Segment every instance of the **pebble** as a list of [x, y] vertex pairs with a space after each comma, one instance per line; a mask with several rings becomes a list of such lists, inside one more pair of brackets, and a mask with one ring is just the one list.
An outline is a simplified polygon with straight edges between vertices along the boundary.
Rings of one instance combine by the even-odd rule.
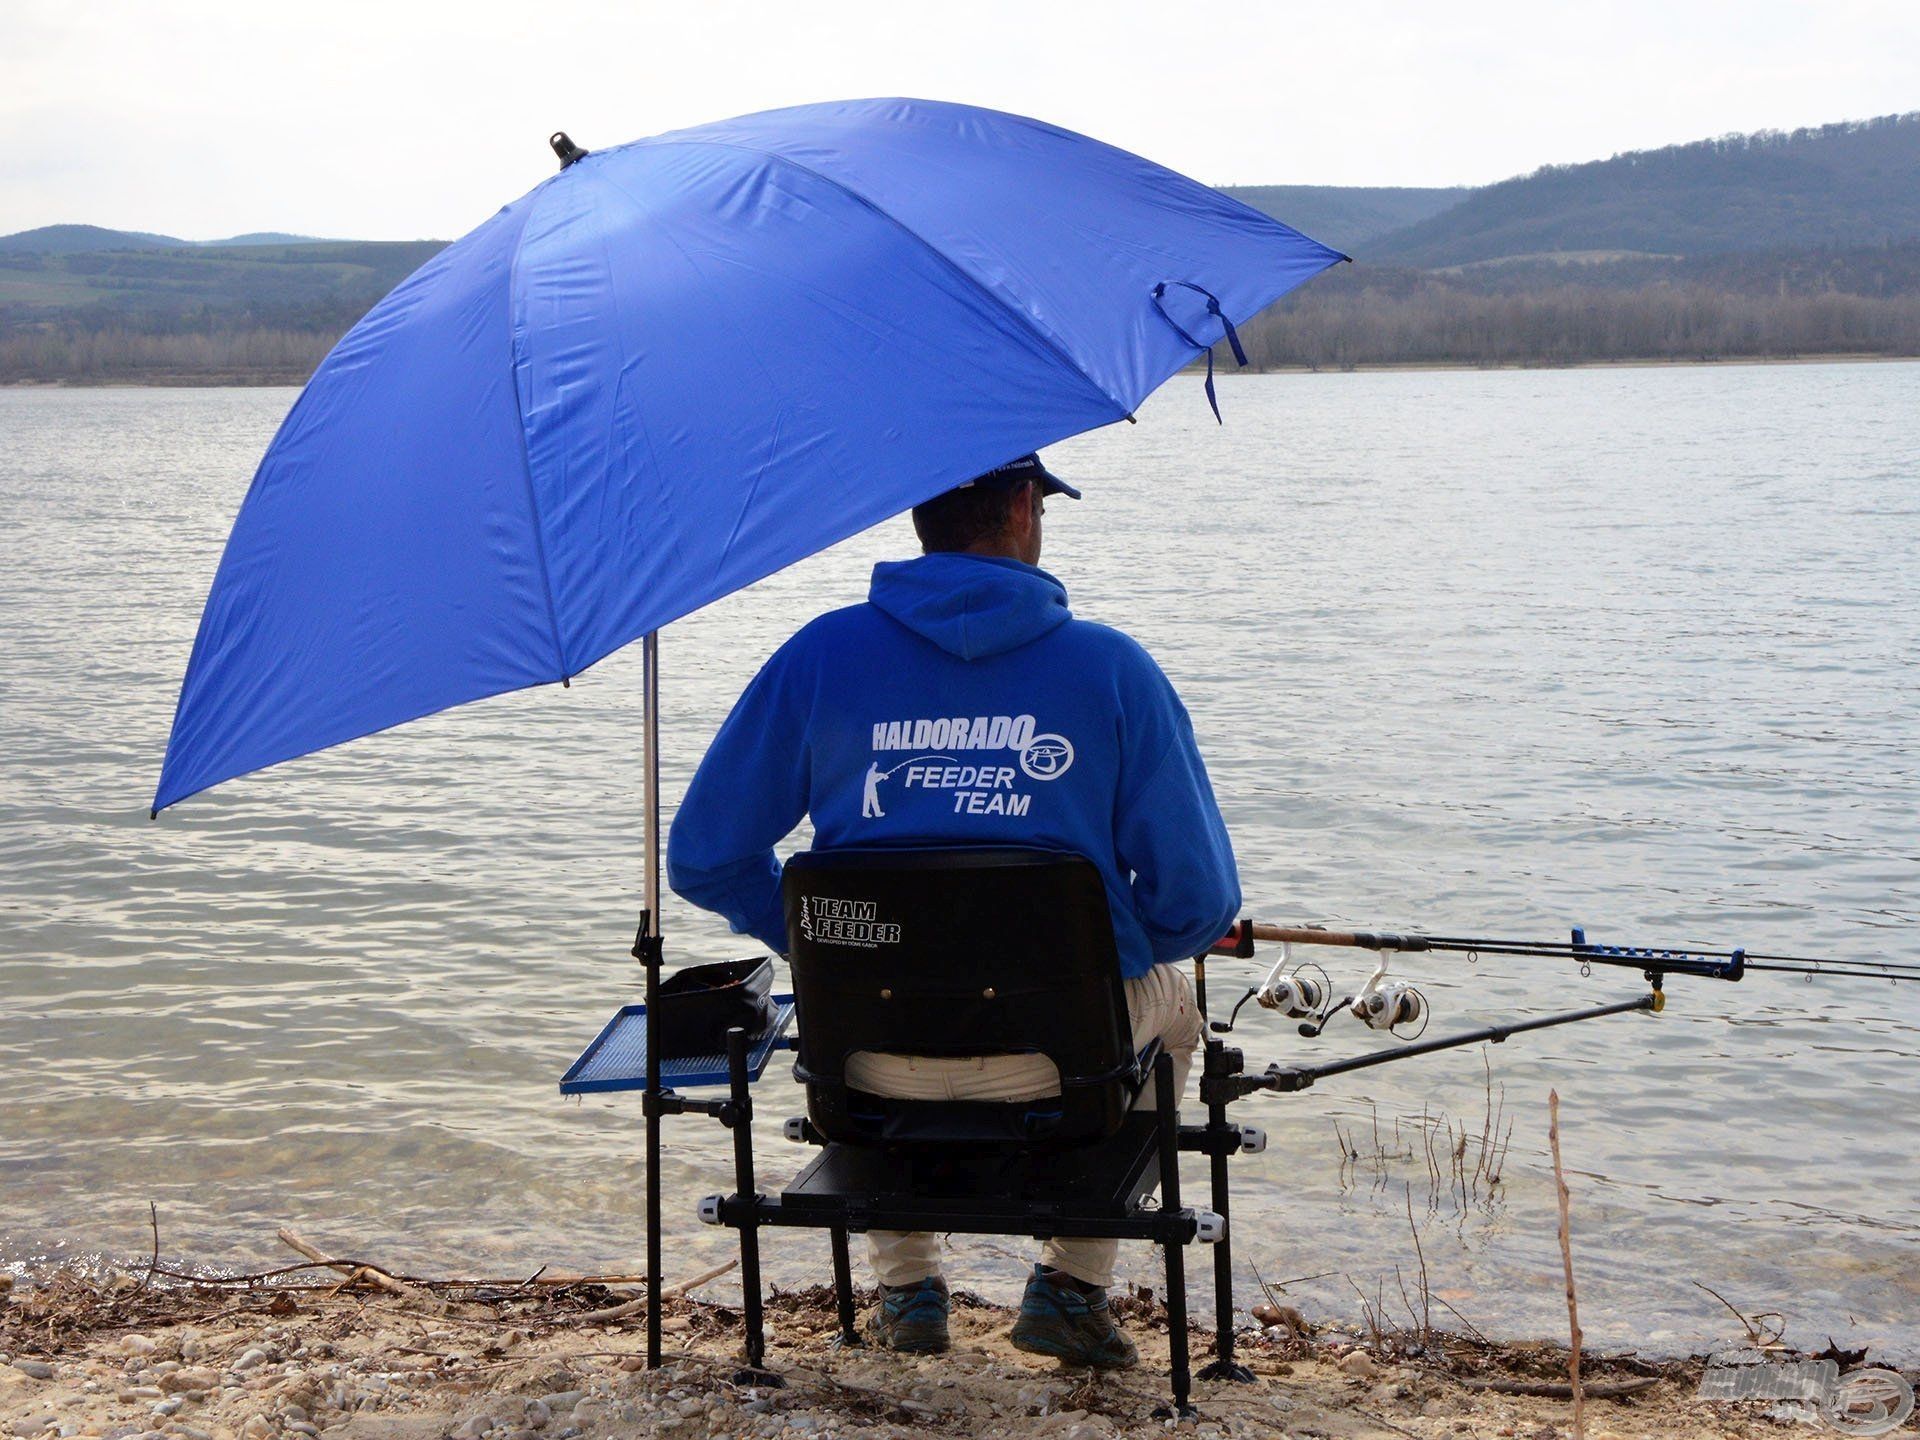
[[247, 1349], [232, 1363], [231, 1370], [243, 1373], [265, 1364], [270, 1358], [265, 1350], [256, 1347]]
[[268, 1440], [274, 1433], [274, 1428], [264, 1415], [255, 1414], [247, 1419], [238, 1432], [239, 1440]]
[[305, 1420], [288, 1420], [285, 1429], [308, 1437], [312, 1440], [318, 1440], [320, 1433], [317, 1427]]
[[494, 1428], [493, 1417], [485, 1415], [475, 1415], [457, 1424], [449, 1433], [449, 1440], [478, 1440]]
[[195, 1367], [173, 1370], [162, 1376], [160, 1386], [163, 1391], [176, 1393], [206, 1391], [218, 1388], [220, 1381], [219, 1375], [213, 1370]]
[[53, 1378], [53, 1367], [47, 1362], [34, 1359], [23, 1358], [12, 1361], [13, 1368], [33, 1379], [46, 1380]]
[[1339, 1360], [1338, 1365], [1341, 1370], [1351, 1376], [1364, 1379], [1373, 1378], [1379, 1374], [1379, 1368], [1375, 1361], [1363, 1350], [1354, 1350]]
[[162, 1418], [171, 1416], [178, 1412], [183, 1402], [180, 1397], [176, 1396], [161, 1401], [152, 1406], [151, 1413], [156, 1416]]
[[550, 1423], [552, 1416], [552, 1409], [545, 1401], [537, 1399], [528, 1402], [525, 1411], [525, 1423], [528, 1428], [535, 1430], [543, 1429]]

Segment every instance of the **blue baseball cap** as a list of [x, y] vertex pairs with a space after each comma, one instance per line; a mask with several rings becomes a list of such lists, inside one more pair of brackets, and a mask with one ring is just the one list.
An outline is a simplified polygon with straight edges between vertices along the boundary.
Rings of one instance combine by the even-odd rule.
[[975, 485], [992, 485], [1010, 487], [1030, 480], [1040, 485], [1042, 495], [1062, 494], [1076, 500], [1082, 498], [1080, 490], [1061, 480], [1046, 469], [1036, 453], [1030, 453], [995, 468], [956, 488], [968, 488]]

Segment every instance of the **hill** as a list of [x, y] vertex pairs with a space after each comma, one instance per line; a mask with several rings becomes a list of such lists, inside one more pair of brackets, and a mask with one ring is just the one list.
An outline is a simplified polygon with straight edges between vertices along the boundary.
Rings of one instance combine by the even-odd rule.
[[1514, 257], [1621, 254], [1666, 256], [1817, 247], [1856, 247], [1920, 236], [1920, 112], [1794, 131], [1725, 137], [1574, 165], [1553, 166], [1473, 192], [1459, 204], [1383, 238], [1369, 257], [1397, 265], [1435, 270]]
[[168, 248], [185, 244], [170, 237], [142, 232], [122, 231], [81, 224], [60, 224], [0, 236], [0, 254], [65, 254], [109, 250], [141, 250]]
[[1355, 187], [1278, 185], [1221, 187], [1223, 192], [1342, 252], [1363, 258], [1377, 240], [1449, 210], [1473, 192], [1469, 188]]
[[218, 240], [191, 241], [153, 233], [117, 230], [85, 224], [60, 224], [0, 236], [0, 253], [59, 254], [156, 249], [219, 248], [306, 243], [318, 243], [311, 237], [275, 232], [255, 232]]

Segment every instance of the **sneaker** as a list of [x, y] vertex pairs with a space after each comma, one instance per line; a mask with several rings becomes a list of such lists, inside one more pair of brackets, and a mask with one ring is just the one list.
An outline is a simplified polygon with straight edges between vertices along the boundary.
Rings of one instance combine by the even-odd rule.
[[949, 1293], [944, 1279], [935, 1276], [904, 1286], [879, 1285], [879, 1302], [866, 1321], [866, 1332], [879, 1346], [899, 1352], [922, 1354], [941, 1353], [949, 1348]]
[[1036, 1265], [1010, 1338], [1017, 1349], [1030, 1353], [1048, 1355], [1068, 1364], [1104, 1369], [1125, 1369], [1136, 1365], [1139, 1357], [1135, 1343], [1113, 1322], [1104, 1288], [1084, 1289], [1067, 1274]]

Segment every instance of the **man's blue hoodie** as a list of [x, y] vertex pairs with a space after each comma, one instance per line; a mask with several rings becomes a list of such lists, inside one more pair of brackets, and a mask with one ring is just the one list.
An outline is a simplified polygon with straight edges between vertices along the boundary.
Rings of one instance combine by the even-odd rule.
[[804, 627], [770, 659], [744, 693], [706, 754], [671, 828], [667, 869], [673, 890], [779, 952], [786, 950], [776, 845], [810, 813], [818, 848], [1009, 843], [1072, 852], [1093, 860], [1105, 879], [1123, 976], [1194, 955], [1225, 934], [1237, 915], [1241, 895], [1230, 843], [1183, 707], [1164, 674], [1139, 645], [1113, 629], [1071, 617], [1064, 588], [1047, 572], [1009, 559], [938, 553], [875, 567], [868, 603], [825, 614]]

